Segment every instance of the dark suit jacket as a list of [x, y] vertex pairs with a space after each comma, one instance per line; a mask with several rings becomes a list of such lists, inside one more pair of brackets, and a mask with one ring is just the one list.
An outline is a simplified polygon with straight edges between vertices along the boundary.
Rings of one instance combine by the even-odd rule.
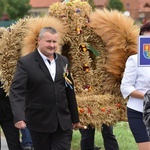
[[[6, 96], [6, 94], [3, 89], [4, 88], [0, 88], [0, 117], [0, 122], [8, 121], [12, 120], [10, 121], [13, 121], [13, 116], [9, 100], [9, 98], [10, 97]], [[0, 87], [2, 86], [1, 81], [0, 83]]]
[[[40, 132], [52, 132], [56, 130], [59, 122], [60, 125], [63, 130], [67, 130], [71, 128], [72, 124], [79, 122], [78, 110], [74, 91], [69, 87], [65, 87], [65, 80], [63, 76], [64, 68], [68, 62], [67, 58], [61, 55], [57, 54], [58, 58], [56, 60], [56, 72], [55, 81], [53, 81], [51, 76], [43, 60], [37, 50], [36, 51], [26, 56], [21, 58], [18, 62], [17, 68], [14, 77], [10, 90], [10, 95], [9, 95], [12, 108], [15, 120], [15, 122], [25, 120], [29, 129]], [[24, 113], [24, 105], [25, 107], [25, 116]], [[69, 77], [71, 79], [70, 74]]]

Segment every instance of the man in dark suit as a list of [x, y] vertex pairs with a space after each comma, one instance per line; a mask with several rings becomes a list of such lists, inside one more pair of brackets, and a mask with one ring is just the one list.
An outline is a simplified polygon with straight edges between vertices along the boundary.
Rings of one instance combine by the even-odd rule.
[[[34, 146], [35, 150], [70, 150], [71, 145], [72, 133], [72, 128], [77, 129], [80, 124], [79, 119], [77, 105], [74, 91], [73, 86], [73, 82], [71, 78], [68, 66], [68, 62], [67, 58], [63, 56], [56, 53], [55, 52], [57, 48], [58, 42], [59, 37], [57, 32], [54, 28], [50, 27], [45, 27], [40, 31], [38, 39], [38, 47], [36, 51], [23, 57], [19, 59], [13, 81], [11, 85], [10, 92], [10, 100], [14, 116], [15, 126], [20, 129], [23, 128], [28, 127], [30, 131]], [[23, 110], [25, 105], [25, 111]]]

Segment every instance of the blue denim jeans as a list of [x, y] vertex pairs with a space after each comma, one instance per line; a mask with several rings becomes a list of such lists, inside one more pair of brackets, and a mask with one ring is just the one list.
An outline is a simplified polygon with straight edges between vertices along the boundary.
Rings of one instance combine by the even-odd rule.
[[22, 138], [21, 136], [22, 140], [22, 143], [21, 141], [22, 147], [33, 146], [33, 142], [32, 141], [30, 132], [28, 128], [24, 128], [26, 129], [21, 129]]

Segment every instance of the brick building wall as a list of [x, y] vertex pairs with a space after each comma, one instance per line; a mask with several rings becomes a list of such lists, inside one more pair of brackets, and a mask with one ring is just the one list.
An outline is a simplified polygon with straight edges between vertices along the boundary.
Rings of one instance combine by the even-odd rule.
[[130, 16], [134, 19], [140, 18], [139, 17], [139, 12], [140, 0], [121, 0], [124, 6], [125, 11], [129, 11], [130, 12]]

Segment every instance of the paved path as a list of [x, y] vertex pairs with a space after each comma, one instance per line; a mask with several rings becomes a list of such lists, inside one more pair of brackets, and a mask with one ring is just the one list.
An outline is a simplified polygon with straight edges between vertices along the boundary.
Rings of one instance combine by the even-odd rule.
[[7, 144], [5, 138], [3, 137], [1, 137], [1, 150], [8, 150]]

